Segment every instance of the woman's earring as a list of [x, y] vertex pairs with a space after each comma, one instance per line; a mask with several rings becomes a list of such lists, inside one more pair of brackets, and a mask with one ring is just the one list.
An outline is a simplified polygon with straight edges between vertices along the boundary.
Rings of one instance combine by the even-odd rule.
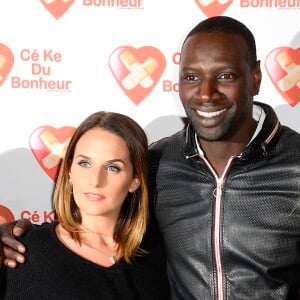
[[133, 203], [136, 199], [136, 193], [135, 190], [132, 194], [131, 192], [131, 200]]

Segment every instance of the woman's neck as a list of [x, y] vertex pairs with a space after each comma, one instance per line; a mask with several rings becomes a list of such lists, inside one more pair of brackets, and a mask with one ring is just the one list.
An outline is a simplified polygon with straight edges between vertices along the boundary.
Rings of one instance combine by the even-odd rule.
[[113, 240], [116, 226], [117, 220], [112, 220], [111, 218], [101, 217], [89, 217], [87, 218], [83, 216], [82, 221], [80, 227], [82, 231], [81, 234], [90, 234], [90, 236], [98, 236], [106, 239], [107, 240]]
[[[112, 231], [103, 230], [102, 232], [98, 231], [93, 231], [85, 226], [81, 226], [82, 231], [79, 231], [80, 239], [80, 243], [79, 243], [71, 238], [69, 232], [65, 230], [61, 224], [59, 224], [56, 229], [57, 236], [64, 245], [71, 250], [77, 254], [97, 264], [105, 267], [109, 267], [111, 266], [122, 257], [122, 252], [118, 244], [114, 241]], [[97, 228], [100, 229], [99, 225]]]

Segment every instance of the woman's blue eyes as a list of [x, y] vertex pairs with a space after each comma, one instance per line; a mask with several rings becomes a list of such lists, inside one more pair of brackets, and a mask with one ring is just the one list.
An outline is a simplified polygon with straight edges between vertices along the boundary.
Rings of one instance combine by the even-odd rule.
[[108, 166], [107, 169], [109, 171], [116, 172], [120, 171], [120, 168], [115, 166]]
[[84, 168], [86, 168], [90, 167], [90, 164], [86, 161], [81, 161], [77, 164], [80, 164], [78, 165]]
[[[120, 171], [120, 167], [112, 165], [108, 165], [107, 167], [106, 165], [106, 170], [112, 172], [118, 172]], [[91, 164], [89, 162], [85, 161], [80, 161], [79, 160], [78, 165], [84, 168], [90, 168], [91, 166]]]

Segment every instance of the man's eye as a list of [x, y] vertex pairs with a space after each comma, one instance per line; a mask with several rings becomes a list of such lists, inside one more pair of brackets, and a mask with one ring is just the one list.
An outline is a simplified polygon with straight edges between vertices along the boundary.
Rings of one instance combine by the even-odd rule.
[[84, 168], [89, 168], [90, 167], [90, 163], [86, 161], [79, 161], [78, 165]]
[[193, 74], [189, 74], [184, 76], [184, 80], [189, 81], [194, 81], [198, 79], [198, 76], [197, 76]]
[[233, 74], [229, 73], [223, 73], [225, 74], [221, 74], [219, 77], [219, 79], [227, 80], [231, 80], [235, 78], [235, 76]]

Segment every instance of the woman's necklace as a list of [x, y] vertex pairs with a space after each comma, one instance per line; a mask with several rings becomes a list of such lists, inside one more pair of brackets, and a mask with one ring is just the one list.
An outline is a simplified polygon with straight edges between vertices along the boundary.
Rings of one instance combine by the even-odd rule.
[[[97, 251], [97, 253], [100, 253], [106, 257], [110, 262], [110, 263], [114, 264], [116, 263], [117, 253], [117, 243], [114, 241], [111, 243], [104, 242], [104, 243], [114, 249], [114, 255], [107, 255], [103, 250], [98, 247], [95, 247], [91, 245], [89, 241], [86, 237], [84, 239], [82, 236], [82, 240], [81, 243], [87, 247], [95, 251]], [[93, 234], [103, 238], [105, 236], [104, 234], [93, 231], [86, 227], [85, 225], [81, 224], [82, 232], [80, 233], [85, 234]]]
[[80, 226], [82, 229], [81, 233], [90, 233], [95, 234], [100, 236], [104, 236], [104, 234], [93, 231], [85, 226], [86, 225], [81, 224]]
[[103, 255], [113, 264], [117, 263], [116, 262], [116, 258], [117, 256], [116, 254], [114, 255], [107, 255], [104, 251], [99, 248], [94, 247], [88, 243], [82, 241], [81, 244], [82, 244], [93, 250], [97, 251], [97, 252], [102, 254]]

